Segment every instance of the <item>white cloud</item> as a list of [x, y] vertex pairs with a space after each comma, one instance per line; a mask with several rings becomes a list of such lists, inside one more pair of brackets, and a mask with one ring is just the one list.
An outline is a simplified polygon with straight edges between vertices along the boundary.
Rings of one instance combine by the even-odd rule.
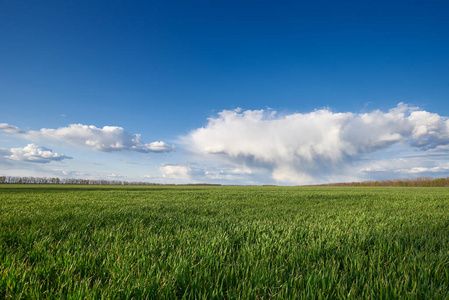
[[10, 154], [4, 157], [18, 161], [22, 161], [38, 163], [48, 163], [54, 161], [60, 161], [66, 159], [70, 159], [72, 158], [64, 155], [52, 152], [52, 150], [32, 144], [29, 144], [23, 148], [13, 148], [9, 150]]
[[433, 168], [419, 167], [412, 167], [414, 168], [403, 170], [399, 170], [404, 173], [416, 174], [426, 172], [438, 172], [439, 168], [437, 167]]
[[123, 176], [117, 174], [111, 173], [112, 174], [108, 174], [107, 177], [112, 178], [122, 178]]
[[439, 146], [448, 146], [449, 142], [449, 121], [447, 117], [443, 117], [436, 114], [425, 111], [413, 111], [408, 118], [410, 122], [414, 125], [412, 135], [414, 139], [414, 145], [418, 147], [429, 149], [435, 148]]
[[163, 178], [173, 179], [184, 180], [191, 180], [191, 170], [188, 166], [178, 165], [164, 165], [160, 167], [160, 169]]
[[381, 159], [370, 161], [360, 164], [361, 168], [357, 171], [362, 174], [372, 175], [377, 173], [385, 175], [381, 179], [403, 178], [404, 177], [408, 178], [415, 175], [418, 176], [439, 176], [443, 173], [449, 173], [449, 161], [447, 156], [421, 155], [403, 155], [401, 158]]
[[235, 168], [229, 171], [229, 173], [239, 175], [244, 175], [251, 174], [254, 172], [249, 168], [244, 166], [240, 168]]
[[0, 131], [3, 131], [13, 133], [23, 133], [23, 131], [18, 128], [18, 127], [10, 125], [6, 123], [0, 123]]
[[[228, 165], [220, 165], [218, 166], [194, 163], [185, 163], [183, 164], [167, 164], [161, 165], [160, 170], [163, 179], [176, 183], [183, 182], [196, 183], [194, 182], [211, 183], [238, 184], [254, 184], [255, 182], [250, 179], [254, 174], [249, 168], [234, 168]], [[157, 178], [152, 176], [148, 176], [148, 178]]]
[[227, 182], [225, 181], [231, 182], [236, 181], [242, 183], [246, 176], [252, 174], [252, 173], [249, 169], [243, 170], [238, 169], [230, 170], [227, 168], [205, 168], [203, 169], [199, 169], [201, 173], [197, 171], [197, 174], [202, 176], [203, 181], [208, 181], [213, 180], [211, 181]]
[[394, 145], [403, 145], [409, 149], [423, 152], [429, 149], [443, 149], [449, 142], [449, 118], [401, 104], [387, 112], [377, 110], [369, 113], [335, 113], [327, 109], [319, 110], [303, 114], [278, 115], [274, 110], [224, 110], [214, 118], [209, 118], [207, 126], [195, 130], [183, 140], [192, 151], [205, 157], [219, 157], [244, 168], [262, 168], [270, 170], [272, 178], [278, 182], [285, 183], [304, 184], [332, 180], [332, 176], [346, 176], [355, 169], [354, 164], [360, 160], [362, 155], [368, 155], [391, 148]]
[[132, 134], [125, 131], [122, 127], [114, 126], [104, 126], [102, 129], [92, 125], [74, 124], [56, 129], [50, 129], [44, 128], [38, 131], [31, 131], [25, 132], [14, 126], [3, 123], [0, 126], [0, 130], [9, 132], [18, 133], [22, 136], [30, 140], [37, 141], [46, 140], [63, 142], [78, 146], [86, 146], [98, 151], [108, 152], [128, 150], [128, 151], [149, 152], [167, 152], [172, 151], [173, 147], [164, 142], [160, 141], [149, 143], [144, 143], [141, 139], [140, 134]]
[[149, 150], [147, 151], [158, 152], [168, 152], [174, 149], [173, 148], [173, 147], [162, 141], [155, 141], [157, 142], [153, 142], [148, 145], [146, 145], [146, 148]]

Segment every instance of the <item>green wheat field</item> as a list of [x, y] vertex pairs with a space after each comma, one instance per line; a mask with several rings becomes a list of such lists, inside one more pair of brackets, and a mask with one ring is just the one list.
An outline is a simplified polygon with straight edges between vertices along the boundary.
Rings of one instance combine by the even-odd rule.
[[449, 298], [449, 188], [331, 187], [144, 186], [110, 186], [0, 185], [0, 299], [229, 299], [352, 299], [440, 299]]

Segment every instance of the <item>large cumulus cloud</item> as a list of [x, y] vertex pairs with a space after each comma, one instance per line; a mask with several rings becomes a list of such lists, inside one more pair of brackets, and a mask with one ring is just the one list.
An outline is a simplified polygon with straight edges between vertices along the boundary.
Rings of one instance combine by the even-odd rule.
[[308, 113], [298, 113], [282, 115], [270, 110], [224, 110], [215, 117], [209, 119], [206, 126], [192, 131], [184, 140], [192, 151], [210, 157], [222, 157], [233, 163], [248, 167], [269, 169], [272, 177], [276, 182], [301, 184], [314, 182], [325, 175], [337, 173], [348, 166], [348, 163], [356, 161], [364, 155], [388, 149], [397, 144], [420, 151], [444, 147], [449, 143], [449, 123], [448, 118], [400, 103], [397, 107], [384, 112], [378, 110], [367, 113], [335, 113], [326, 108]]

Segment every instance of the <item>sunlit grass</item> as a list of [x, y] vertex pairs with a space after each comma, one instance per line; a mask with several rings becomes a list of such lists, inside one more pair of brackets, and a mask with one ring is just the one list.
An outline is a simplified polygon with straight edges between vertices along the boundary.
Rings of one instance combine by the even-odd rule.
[[232, 187], [181, 187], [23, 186], [0, 186], [0, 298], [95, 298], [126, 299], [183, 298], [240, 298], [245, 299], [268, 298], [373, 298], [377, 299], [408, 298], [424, 299], [449, 297], [449, 189], [438, 188]]

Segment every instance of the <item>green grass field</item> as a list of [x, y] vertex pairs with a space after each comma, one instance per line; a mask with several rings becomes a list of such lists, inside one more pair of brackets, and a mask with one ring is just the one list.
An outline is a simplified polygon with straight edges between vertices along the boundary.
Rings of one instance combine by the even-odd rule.
[[38, 186], [2, 185], [0, 189], [0, 299], [36, 298], [41, 299], [159, 299], [187, 298], [222, 299], [294, 298], [429, 299], [449, 298], [449, 188], [285, 187], [243, 187], [155, 186], [151, 187], [81, 186]]

